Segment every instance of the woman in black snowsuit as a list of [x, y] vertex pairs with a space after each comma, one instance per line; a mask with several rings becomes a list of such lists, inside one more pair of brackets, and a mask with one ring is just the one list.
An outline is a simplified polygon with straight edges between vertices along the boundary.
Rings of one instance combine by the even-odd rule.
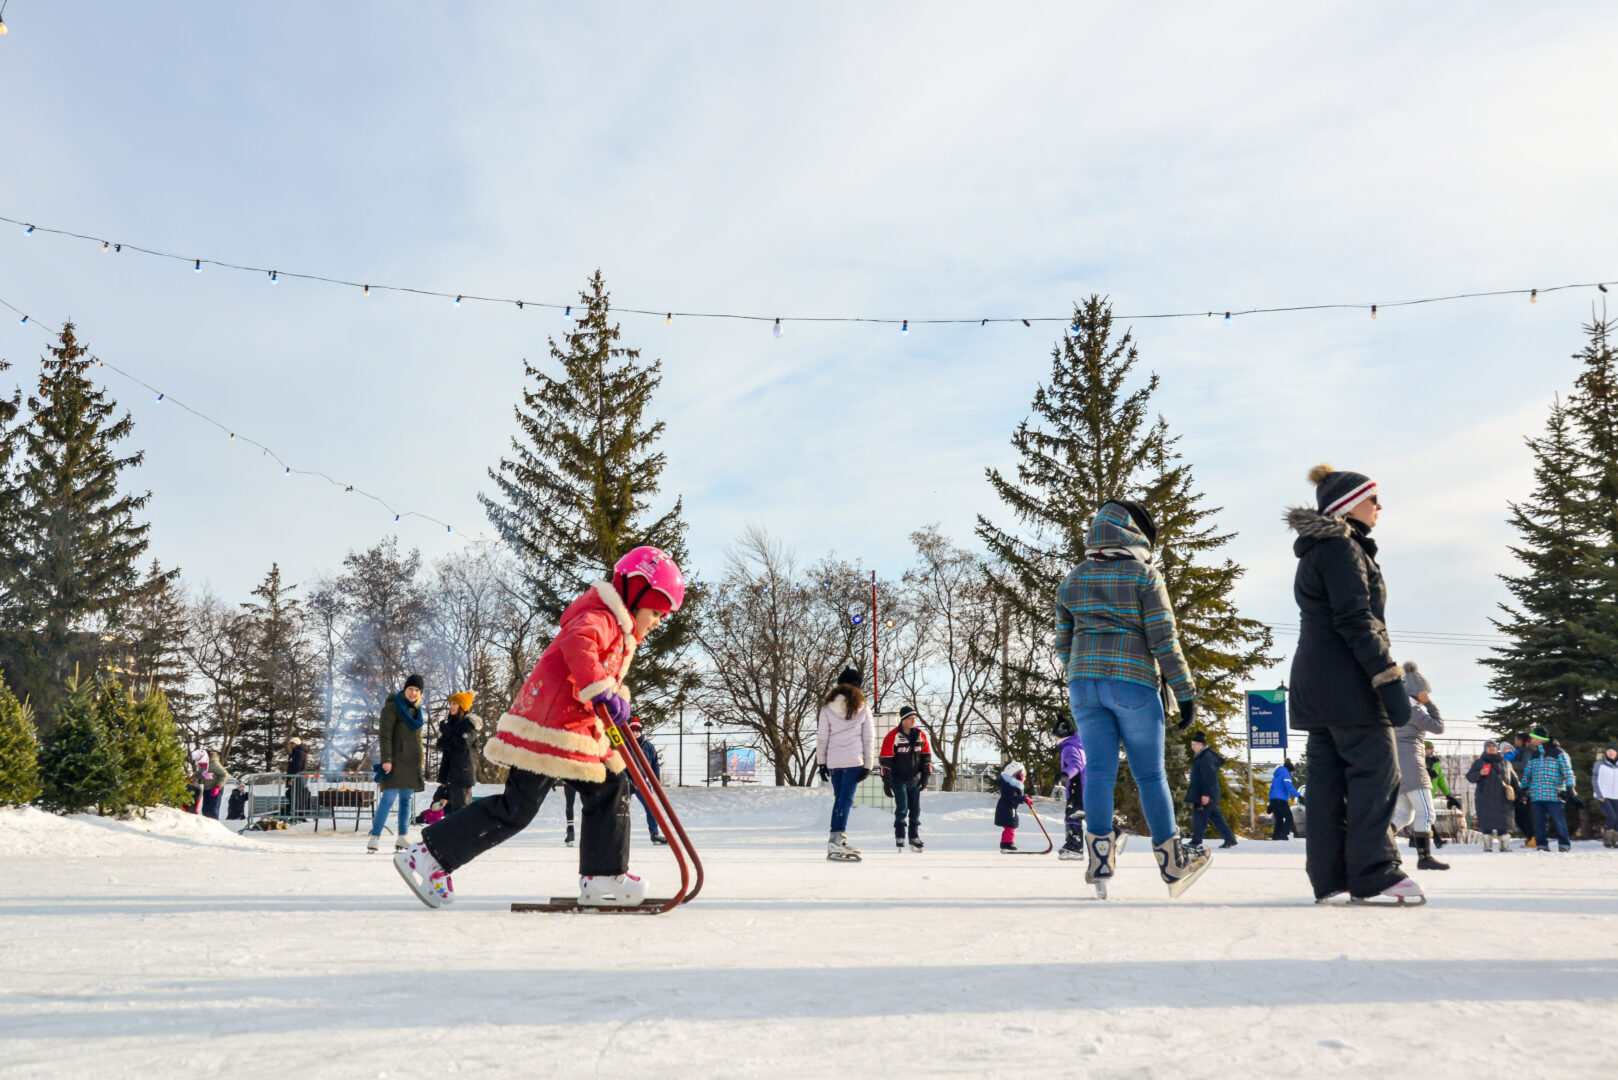
[[1354, 900], [1422, 901], [1420, 889], [1404, 874], [1389, 829], [1401, 783], [1391, 728], [1407, 724], [1412, 713], [1400, 666], [1392, 659], [1384, 617], [1386, 590], [1370, 534], [1381, 509], [1376, 484], [1363, 475], [1319, 465], [1308, 474], [1316, 489], [1317, 508], [1290, 508], [1284, 519], [1298, 536], [1293, 549], [1299, 561], [1294, 584], [1302, 628], [1291, 671], [1291, 727], [1307, 733], [1307, 870], [1317, 902], [1347, 892]]

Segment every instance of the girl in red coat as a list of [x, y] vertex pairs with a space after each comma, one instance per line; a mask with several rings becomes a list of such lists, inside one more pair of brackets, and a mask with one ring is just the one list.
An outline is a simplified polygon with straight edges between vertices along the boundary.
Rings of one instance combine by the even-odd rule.
[[563, 780], [579, 792], [583, 820], [580, 847], [580, 904], [630, 906], [644, 899], [645, 883], [628, 872], [630, 833], [628, 801], [630, 789], [621, 758], [608, 739], [594, 706], [603, 705], [615, 723], [626, 726], [630, 718], [629, 695], [623, 681], [637, 645], [683, 602], [684, 586], [680, 568], [660, 549], [641, 546], [617, 563], [612, 583], [596, 582], [562, 614], [558, 635], [547, 648], [483, 750], [489, 761], [510, 767], [505, 788], [500, 796], [480, 800], [424, 830], [421, 841], [394, 858], [399, 872], [424, 903], [433, 908], [454, 901], [450, 873], [528, 826], [548, 793]]

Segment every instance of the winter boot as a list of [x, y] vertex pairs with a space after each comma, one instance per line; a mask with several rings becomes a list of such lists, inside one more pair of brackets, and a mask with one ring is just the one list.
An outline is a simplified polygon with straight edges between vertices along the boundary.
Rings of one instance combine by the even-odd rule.
[[379, 836], [375, 835], [370, 835], [367, 844], [366, 849], [367, 853], [377, 853], [379, 849]]
[[407, 851], [411, 846], [411, 840], [408, 832], [399, 835], [396, 839], [394, 849], [396, 854], [402, 852]]
[[910, 847], [913, 851], [922, 852], [925, 846], [922, 840], [917, 836], [911, 836], [908, 841]]
[[1425, 897], [1419, 886], [1413, 879], [1403, 878], [1380, 893], [1370, 897], [1351, 897], [1350, 904], [1370, 906], [1419, 906], [1425, 904]]
[[1013, 841], [1001, 841], [999, 845], [999, 849], [1001, 853], [1016, 853], [1018, 850]]
[[571, 848], [575, 842], [575, 828], [573, 822], [567, 822], [564, 844]]
[[1509, 833], [1498, 833], [1497, 836], [1499, 843], [1499, 850], [1502, 852], [1507, 852], [1511, 850], [1510, 841], [1511, 839]]
[[1183, 845], [1179, 837], [1175, 836], [1160, 844], [1153, 845], [1162, 878], [1167, 885], [1171, 898], [1177, 898], [1202, 875], [1211, 863], [1211, 856], [1205, 852], [1198, 854], [1192, 852]]
[[614, 876], [580, 876], [579, 904], [583, 906], [610, 906], [625, 907], [639, 905], [645, 897], [646, 889], [644, 881], [635, 875], [625, 874]]
[[1232, 838], [1221, 843], [1220, 848], [1225, 849], [1236, 847], [1238, 842]]
[[1419, 833], [1412, 836], [1419, 855], [1416, 867], [1421, 870], [1449, 870], [1449, 864], [1438, 861], [1433, 857], [1429, 834]]
[[1495, 836], [1491, 833], [1482, 834], [1482, 844], [1484, 852], [1492, 852], [1494, 847]]
[[400, 875], [424, 904], [432, 909], [454, 903], [453, 885], [450, 877], [423, 843], [419, 842], [394, 855], [393, 862]]

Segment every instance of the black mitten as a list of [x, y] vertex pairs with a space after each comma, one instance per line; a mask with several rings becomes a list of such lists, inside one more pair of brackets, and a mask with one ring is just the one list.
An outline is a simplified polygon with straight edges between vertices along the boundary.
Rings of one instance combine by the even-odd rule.
[[1376, 688], [1380, 697], [1392, 726], [1396, 728], [1405, 726], [1411, 718], [1412, 712], [1409, 698], [1401, 680], [1394, 680]]

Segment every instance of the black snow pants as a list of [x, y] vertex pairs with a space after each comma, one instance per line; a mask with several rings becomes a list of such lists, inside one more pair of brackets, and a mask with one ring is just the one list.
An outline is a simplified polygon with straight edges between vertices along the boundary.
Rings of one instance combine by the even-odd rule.
[[[422, 841], [445, 870], [452, 872], [523, 830], [531, 822], [545, 798], [560, 781], [552, 777], [512, 767], [502, 794], [478, 801], [423, 831]], [[616, 876], [627, 872], [630, 848], [629, 781], [626, 773], [609, 774], [604, 782], [568, 781], [569, 787], [577, 790], [583, 816], [578, 871], [584, 876]]]
[[1065, 845], [1074, 850], [1083, 850], [1084, 844], [1082, 834], [1084, 827], [1084, 815], [1081, 773], [1070, 778], [1066, 789], [1067, 795], [1064, 809]]
[[1305, 804], [1307, 811], [1306, 868], [1317, 899], [1345, 889], [1354, 897], [1372, 897], [1405, 878], [1390, 828], [1401, 781], [1392, 729], [1381, 726], [1321, 728], [1310, 732], [1307, 744], [1308, 768]]
[[1271, 839], [1277, 841], [1288, 840], [1296, 831], [1295, 820], [1288, 801], [1284, 799], [1272, 799], [1269, 804], [1273, 822]]
[[472, 786], [446, 785], [447, 801], [447, 813], [457, 812], [472, 804]]

